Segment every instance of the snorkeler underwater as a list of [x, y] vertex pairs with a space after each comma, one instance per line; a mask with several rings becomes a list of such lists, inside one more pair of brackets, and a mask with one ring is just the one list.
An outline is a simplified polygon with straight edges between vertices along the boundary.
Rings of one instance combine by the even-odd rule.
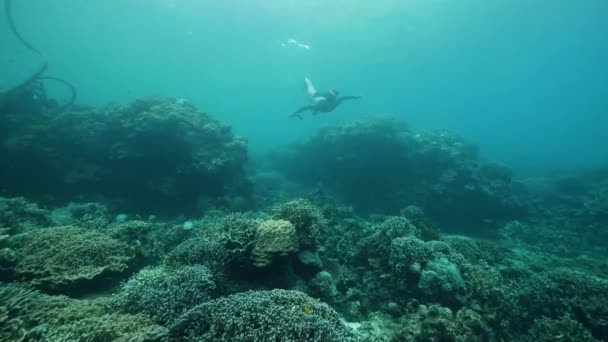
[[352, 1], [266, 0], [240, 1], [134, 0], [78, 1], [2, 0], [0, 81], [0, 341], [235, 341], [239, 342], [564, 341], [608, 341], [608, 146], [605, 142], [608, 102], [607, 1], [568, 1]]
[[309, 78], [305, 77], [304, 81], [307, 89], [307, 93], [311, 100], [312, 104], [301, 107], [290, 115], [290, 117], [295, 117], [302, 119], [301, 113], [307, 111], [311, 111], [312, 115], [316, 115], [320, 112], [331, 112], [345, 100], [354, 100], [362, 98], [359, 96], [340, 96], [337, 90], [331, 89], [326, 92], [318, 92]]

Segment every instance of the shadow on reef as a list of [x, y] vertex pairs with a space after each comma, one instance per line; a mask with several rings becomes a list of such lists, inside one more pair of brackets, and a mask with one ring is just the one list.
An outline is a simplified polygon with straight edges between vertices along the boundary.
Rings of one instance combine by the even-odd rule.
[[313, 187], [321, 187], [361, 212], [397, 214], [401, 209], [411, 205], [420, 206], [438, 222], [447, 228], [478, 230], [525, 215], [525, 188], [512, 180], [511, 171], [503, 166], [478, 160], [476, 147], [447, 132], [413, 131], [393, 117], [384, 115], [371, 117], [357, 121], [326, 127], [305, 142], [279, 149], [267, 158], [268, 167], [276, 169], [293, 181]]
[[123, 210], [150, 212], [177, 212], [184, 214], [209, 206], [211, 202], [246, 207], [250, 197], [250, 184], [245, 175], [244, 166], [247, 160], [247, 141], [233, 135], [231, 130], [185, 101], [161, 98], [150, 98], [136, 101], [126, 106], [113, 106], [97, 109], [76, 107], [51, 117], [21, 113], [8, 113], [0, 118], [0, 130], [2, 137], [0, 148], [0, 191], [6, 195], [26, 196], [42, 200], [70, 201], [76, 198], [103, 199], [113, 202]]

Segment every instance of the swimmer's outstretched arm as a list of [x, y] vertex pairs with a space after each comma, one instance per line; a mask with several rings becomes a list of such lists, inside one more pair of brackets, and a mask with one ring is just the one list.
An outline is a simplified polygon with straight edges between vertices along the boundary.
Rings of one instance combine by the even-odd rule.
[[299, 109], [291, 114], [290, 117], [291, 118], [296, 117], [302, 119], [301, 115], [299, 114], [301, 113], [308, 110], [314, 110], [314, 108], [313, 106], [307, 105], [308, 106], [304, 106]]
[[337, 100], [337, 101], [339, 105], [342, 101], [349, 100], [357, 100], [361, 98], [361, 96], [339, 96]]

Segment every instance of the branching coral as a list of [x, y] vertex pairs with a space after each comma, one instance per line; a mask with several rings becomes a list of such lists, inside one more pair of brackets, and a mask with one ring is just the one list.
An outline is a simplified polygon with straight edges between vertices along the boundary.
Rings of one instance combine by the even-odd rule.
[[171, 336], [189, 341], [283, 341], [342, 342], [357, 341], [352, 332], [340, 320], [336, 312], [329, 306], [298, 291], [273, 290], [271, 291], [252, 291], [241, 293], [218, 299], [202, 304], [186, 313], [171, 329]]
[[292, 223], [295, 227], [301, 247], [304, 249], [309, 248], [314, 249], [317, 243], [319, 237], [327, 228], [328, 223], [319, 209], [311, 202], [305, 199], [298, 199], [278, 206], [275, 210], [274, 218], [279, 219], [286, 220]]
[[171, 269], [164, 267], [147, 268], [140, 271], [122, 286], [120, 291], [114, 298], [115, 306], [129, 313], [144, 313], [160, 324], [170, 324], [190, 308], [210, 300], [215, 291], [216, 287], [212, 274], [205, 266], [188, 266], [177, 269]]

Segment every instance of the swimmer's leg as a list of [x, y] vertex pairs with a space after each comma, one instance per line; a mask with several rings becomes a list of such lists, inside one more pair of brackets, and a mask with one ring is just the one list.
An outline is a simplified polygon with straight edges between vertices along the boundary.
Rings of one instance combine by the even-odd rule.
[[308, 77], [305, 77], [305, 81], [308, 95], [313, 99], [317, 92], [314, 86]]
[[313, 106], [303, 106], [296, 111], [291, 114], [290, 117], [291, 118], [296, 117], [300, 119], [302, 119], [302, 117], [300, 114], [305, 111], [312, 111], [314, 110]]

